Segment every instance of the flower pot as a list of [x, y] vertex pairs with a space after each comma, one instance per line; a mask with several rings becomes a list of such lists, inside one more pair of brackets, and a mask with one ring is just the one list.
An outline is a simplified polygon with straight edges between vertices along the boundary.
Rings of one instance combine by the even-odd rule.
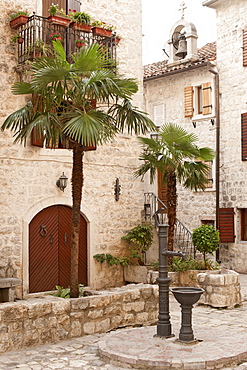
[[79, 48], [80, 48], [86, 44], [83, 42], [76, 42], [76, 47]]
[[91, 31], [92, 27], [91, 25], [79, 23], [77, 22], [72, 22], [71, 25], [74, 29], [79, 30], [84, 32], [88, 32], [87, 33]]
[[22, 44], [24, 42], [24, 38], [22, 37], [18, 37], [17, 42], [19, 43], [17, 44]]
[[104, 28], [98, 27], [93, 27], [92, 30], [93, 34], [96, 36], [111, 37], [112, 35], [112, 31]]
[[54, 16], [50, 16], [47, 18], [50, 23], [60, 25], [66, 27], [68, 27], [70, 23], [70, 19], [68, 18], [63, 17], [55, 15]]
[[26, 24], [28, 21], [28, 19], [29, 17], [25, 15], [19, 15], [19, 16], [11, 20], [10, 23], [11, 28], [16, 29], [21, 26]]

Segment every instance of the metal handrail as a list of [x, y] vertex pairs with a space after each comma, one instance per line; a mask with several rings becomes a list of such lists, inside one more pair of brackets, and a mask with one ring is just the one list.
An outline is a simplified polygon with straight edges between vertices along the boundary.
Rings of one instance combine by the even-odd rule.
[[[158, 226], [168, 224], [167, 213], [167, 207], [153, 192], [144, 193], [145, 201], [144, 205], [145, 211], [145, 217], [146, 221], [150, 221], [155, 220], [155, 226], [158, 227]], [[192, 241], [192, 234], [190, 231], [180, 220], [176, 219], [175, 227], [174, 242], [174, 249], [181, 251], [187, 255], [195, 257], [196, 253], [196, 249]]]
[[57, 24], [52, 23], [45, 17], [34, 14], [29, 18], [27, 23], [18, 28], [18, 33], [23, 39], [23, 43], [18, 44], [18, 63], [21, 64], [28, 60], [32, 61], [36, 57], [39, 50], [39, 43], [50, 46], [52, 50], [52, 39], [51, 35], [58, 34], [62, 36], [63, 43], [69, 62], [70, 56], [72, 53], [79, 50], [76, 46], [76, 40], [81, 39], [85, 40], [85, 45], [88, 46], [94, 43], [98, 43], [104, 51], [107, 60], [111, 59], [112, 61], [116, 62], [116, 53], [117, 39], [115, 33], [110, 37], [95, 35], [91, 32], [86, 32], [81, 30], [75, 29], [71, 26], [67, 27]]

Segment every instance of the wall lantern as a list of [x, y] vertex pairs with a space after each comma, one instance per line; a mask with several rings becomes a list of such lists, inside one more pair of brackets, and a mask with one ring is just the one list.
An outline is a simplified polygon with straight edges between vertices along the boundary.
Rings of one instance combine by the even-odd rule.
[[65, 176], [64, 171], [63, 173], [57, 181], [56, 184], [62, 192], [63, 190], [64, 192], [64, 190], [67, 186], [67, 182], [68, 178]]
[[119, 197], [121, 193], [121, 185], [119, 183], [119, 178], [117, 178], [115, 184], [114, 188], [115, 200], [118, 201], [119, 199]]

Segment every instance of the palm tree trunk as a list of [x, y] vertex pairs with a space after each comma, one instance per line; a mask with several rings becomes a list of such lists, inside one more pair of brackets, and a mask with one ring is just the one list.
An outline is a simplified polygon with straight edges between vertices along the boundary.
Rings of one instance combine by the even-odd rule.
[[70, 298], [76, 298], [79, 296], [78, 277], [79, 246], [80, 224], [80, 211], [82, 194], [83, 178], [83, 158], [84, 152], [81, 145], [75, 144], [73, 148], [73, 157], [72, 180], [72, 197], [73, 201], [72, 210], [72, 226], [71, 249], [71, 264], [70, 287]]
[[177, 198], [176, 177], [175, 173], [170, 171], [167, 175], [167, 191], [168, 199], [167, 203], [168, 207], [168, 226], [169, 224], [168, 233], [168, 250], [173, 250], [174, 242], [175, 225], [176, 221], [176, 214]]

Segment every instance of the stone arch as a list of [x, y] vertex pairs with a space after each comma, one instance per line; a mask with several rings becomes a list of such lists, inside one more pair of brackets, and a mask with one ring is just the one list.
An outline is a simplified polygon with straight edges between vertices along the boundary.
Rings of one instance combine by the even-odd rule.
[[[32, 205], [26, 212], [23, 217], [23, 226], [22, 253], [23, 275], [23, 297], [27, 296], [29, 293], [29, 268], [28, 264], [29, 256], [29, 224], [33, 217], [45, 208], [55, 205], [62, 205], [72, 207], [72, 201], [71, 197], [49, 197], [38, 202]], [[87, 232], [88, 238], [87, 242], [88, 246], [88, 261], [90, 261], [90, 254], [91, 246], [93, 242], [92, 236], [94, 235], [93, 231], [93, 222], [94, 218], [92, 213], [86, 205], [82, 204], [81, 207], [81, 213], [87, 222]], [[89, 272], [88, 278], [90, 284], [90, 270]]]

